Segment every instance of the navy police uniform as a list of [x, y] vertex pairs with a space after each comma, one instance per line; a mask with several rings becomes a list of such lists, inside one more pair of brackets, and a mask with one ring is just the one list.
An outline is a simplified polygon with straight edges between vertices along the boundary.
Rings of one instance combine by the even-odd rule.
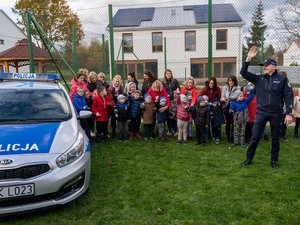
[[255, 154], [256, 149], [259, 142], [265, 126], [268, 121], [269, 121], [271, 129], [272, 145], [271, 158], [271, 162], [278, 162], [278, 157], [280, 145], [281, 125], [282, 121], [284, 101], [286, 104], [286, 113], [288, 114], [292, 113], [292, 89], [287, 77], [277, 73], [277, 69], [272, 75], [265, 74], [257, 75], [252, 73], [248, 71], [249, 62], [245, 62], [242, 67], [240, 73], [245, 79], [255, 84], [256, 95], [257, 99], [257, 112], [254, 124], [252, 131], [252, 136], [248, 146], [247, 155], [247, 160], [251, 163]]

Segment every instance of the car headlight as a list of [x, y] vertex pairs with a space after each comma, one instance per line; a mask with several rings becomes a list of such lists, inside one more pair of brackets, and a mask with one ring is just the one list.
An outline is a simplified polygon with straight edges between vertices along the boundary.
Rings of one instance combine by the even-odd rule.
[[80, 132], [77, 139], [75, 142], [72, 147], [65, 152], [56, 159], [56, 162], [59, 167], [62, 167], [67, 165], [73, 162], [79, 158], [84, 152], [84, 138], [82, 134]]

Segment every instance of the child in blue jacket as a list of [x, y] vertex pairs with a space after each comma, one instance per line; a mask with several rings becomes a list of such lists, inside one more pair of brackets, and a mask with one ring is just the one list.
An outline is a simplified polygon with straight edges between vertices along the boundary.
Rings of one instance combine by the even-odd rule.
[[[78, 86], [80, 87], [77, 87], [76, 94], [75, 92], [74, 97], [73, 104], [79, 116], [80, 111], [85, 110], [90, 110], [89, 106], [88, 105], [87, 101], [84, 95], [85, 94], [85, 90], [82, 86]], [[80, 123], [83, 129], [90, 140], [92, 140], [91, 134], [90, 131], [90, 127], [88, 123], [87, 119], [80, 119]]]
[[240, 90], [237, 94], [237, 99], [234, 101], [230, 103], [230, 107], [229, 111], [232, 115], [233, 113], [234, 137], [234, 141], [232, 145], [234, 147], [238, 145], [239, 139], [241, 147], [246, 147], [245, 144], [245, 131], [246, 123], [247, 123], [249, 119], [248, 114], [248, 105], [254, 97], [254, 92], [252, 88], [247, 99], [244, 99], [243, 94]]
[[167, 99], [165, 97], [161, 97], [157, 96], [155, 101], [155, 105], [157, 110], [157, 114], [158, 128], [158, 137], [160, 141], [166, 141], [165, 136], [165, 123], [167, 119], [167, 110], [163, 111], [160, 111], [160, 109], [165, 107], [167, 103]]

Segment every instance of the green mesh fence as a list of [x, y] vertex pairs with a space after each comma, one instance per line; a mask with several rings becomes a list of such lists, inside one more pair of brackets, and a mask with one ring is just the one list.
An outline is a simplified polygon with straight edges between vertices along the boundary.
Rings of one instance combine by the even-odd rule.
[[[108, 5], [85, 9], [75, 9], [84, 27], [85, 36], [83, 45], [87, 47], [91, 46], [92, 42], [98, 42], [98, 54], [89, 52], [95, 50], [92, 46], [86, 56], [79, 51], [78, 56], [79, 67], [84, 67], [97, 72], [104, 71], [108, 76], [120, 74], [124, 77], [130, 72], [135, 72], [140, 80], [145, 70], [151, 70], [159, 79], [163, 78], [165, 69], [171, 69], [176, 78], [183, 80], [190, 76], [203, 80], [210, 76], [208, 72], [208, 25], [207, 21], [208, 13], [207, 6], [209, 1], [190, 0], [188, 1], [172, 1], [148, 4], [142, 4], [112, 5], [114, 25], [114, 74], [110, 74], [111, 70], [109, 59], [109, 14]], [[212, 75], [223, 80], [232, 75], [239, 76], [239, 71], [243, 61], [248, 47], [247, 38], [251, 38], [251, 31], [253, 23], [257, 23], [257, 12], [260, 1], [256, 0], [250, 2], [242, 1], [212, 1], [212, 46]], [[262, 0], [262, 7], [264, 32], [256, 32], [256, 40], [251, 42], [259, 47], [259, 54], [250, 69], [254, 72], [258, 73], [262, 70], [257, 64], [267, 58], [275, 58], [278, 62], [279, 69], [287, 71], [292, 83], [299, 83], [300, 65], [300, 44], [296, 41], [300, 31], [299, 23], [291, 23], [290, 18], [299, 19], [299, 1], [291, 0], [278, 0], [270, 1]], [[105, 57], [103, 57], [102, 39], [104, 35], [105, 49]]]

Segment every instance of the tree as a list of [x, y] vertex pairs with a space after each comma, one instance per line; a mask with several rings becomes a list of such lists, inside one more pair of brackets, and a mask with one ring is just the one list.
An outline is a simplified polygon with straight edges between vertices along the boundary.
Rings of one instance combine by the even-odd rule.
[[[247, 44], [248, 50], [253, 46], [261, 47], [262, 34], [266, 31], [267, 26], [264, 21], [263, 6], [262, 1], [260, 0], [253, 15], [252, 16], [252, 24], [249, 30], [250, 34], [250, 37], [246, 37]], [[252, 61], [255, 65], [256, 64], [260, 63], [259, 55], [258, 55], [252, 59]]]
[[[28, 0], [19, 0], [14, 4], [13, 12], [18, 14], [21, 16], [21, 20], [18, 19], [17, 23], [18, 23], [24, 31], [26, 27], [26, 12], [29, 11], [35, 17], [37, 21], [41, 26], [44, 31], [50, 39], [54, 44], [67, 45], [72, 45], [72, 25], [76, 25], [76, 35], [77, 43], [80, 43], [82, 41], [84, 34], [82, 26], [78, 16], [72, 12], [69, 6], [65, 0], [36, 1]], [[34, 27], [32, 25], [32, 35], [37, 41], [41, 40]]]
[[270, 44], [268, 48], [266, 49], [264, 53], [264, 57], [267, 59], [268, 58], [273, 58], [275, 51], [274, 47]]
[[278, 14], [276, 17], [280, 25], [280, 28], [286, 31], [294, 38], [300, 38], [300, 22], [299, 24], [300, 18], [300, 1], [298, 0], [286, 0], [284, 5], [278, 9]]

